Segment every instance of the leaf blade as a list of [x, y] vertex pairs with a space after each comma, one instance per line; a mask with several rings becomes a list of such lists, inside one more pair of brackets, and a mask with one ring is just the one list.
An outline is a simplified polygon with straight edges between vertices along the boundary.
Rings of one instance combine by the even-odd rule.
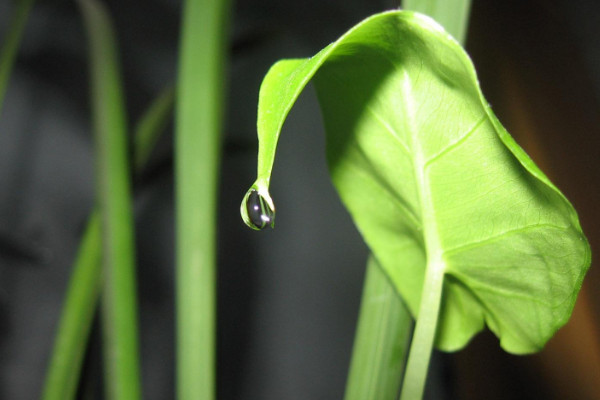
[[29, 15], [30, 11], [33, 6], [34, 0], [22, 0], [15, 2], [15, 8], [8, 30], [6, 33], [0, 51], [0, 112], [2, 108], [7, 88], [9, 79], [16, 57], [17, 52]]
[[[444, 350], [458, 350], [487, 323], [500, 338], [503, 349], [520, 354], [538, 350], [567, 319], [572, 310], [574, 300], [590, 262], [589, 247], [572, 206], [507, 133], [496, 118], [482, 95], [472, 63], [459, 44], [430, 19], [412, 12], [394, 11], [369, 17], [311, 59], [295, 61], [284, 69], [288, 76], [268, 72], [261, 90], [258, 119], [266, 118], [269, 123], [259, 123], [259, 184], [267, 190], [277, 139], [287, 112], [308, 80], [314, 78], [327, 132], [327, 156], [333, 181], [341, 197], [370, 248], [381, 263], [414, 314], [418, 313], [426, 268], [435, 265], [446, 276], [437, 345]], [[490, 305], [502, 302], [484, 288], [465, 255], [448, 257], [445, 253], [460, 246], [485, 240], [522, 227], [533, 227], [523, 238], [516, 234], [505, 245], [488, 248], [485, 255], [499, 249], [508, 254], [513, 246], [519, 256], [510, 258], [513, 268], [542, 260], [545, 269], [554, 271], [565, 262], [573, 267], [568, 278], [526, 283], [546, 287], [537, 291], [540, 295], [558, 294], [561, 300], [549, 307], [523, 297], [514, 310], [498, 307], [492, 313]], [[509, 273], [507, 283], [491, 274], [487, 281], [508, 292], [503, 298], [517, 297], [524, 277]], [[535, 224], [561, 226], [559, 245], [552, 253], [549, 235]], [[528, 332], [530, 320], [537, 320], [538, 329]], [[276, 96], [271, 93], [280, 86], [284, 87]]]
[[[81, 369], [91, 327], [97, 306], [101, 287], [101, 229], [98, 209], [94, 208], [91, 213], [81, 240], [63, 303], [60, 320], [56, 329], [53, 349], [48, 365], [41, 398], [45, 400], [69, 400], [75, 397], [79, 381]], [[141, 173], [144, 166], [148, 162], [149, 155], [170, 118], [173, 105], [173, 89], [167, 86], [150, 105], [137, 123], [134, 133], [134, 148], [136, 173]]]
[[135, 268], [134, 232], [127, 145], [127, 129], [124, 100], [119, 68], [117, 46], [111, 19], [103, 4], [93, 0], [78, 0], [88, 37], [90, 53], [92, 112], [96, 151], [96, 175], [99, 210], [101, 221], [103, 251], [102, 270], [103, 276], [102, 297], [102, 314], [106, 380], [105, 385], [108, 398], [136, 400], [142, 396], [139, 353]]

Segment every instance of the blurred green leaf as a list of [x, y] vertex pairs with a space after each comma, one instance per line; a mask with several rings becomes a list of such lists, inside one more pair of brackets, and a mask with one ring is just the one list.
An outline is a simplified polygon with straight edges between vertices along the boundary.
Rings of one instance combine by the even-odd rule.
[[109, 15], [102, 4], [94, 0], [78, 0], [88, 34], [90, 55], [93, 118], [96, 152], [97, 195], [101, 220], [103, 249], [102, 258], [103, 269], [102, 306], [104, 345], [105, 384], [108, 398], [133, 400], [141, 398], [135, 268], [133, 219], [131, 201], [130, 174], [127, 148], [128, 140], [125, 111], [115, 38]]
[[15, 60], [19, 44], [31, 9], [35, 0], [19, 0], [14, 2], [16, 6], [7, 32], [4, 37], [0, 54], [0, 111], [1, 111], [9, 79]]
[[[75, 398], [80, 376], [81, 368], [101, 286], [101, 249], [102, 245], [98, 209], [93, 209], [87, 224], [69, 282], [57, 331], [53, 350], [47, 372], [42, 399], [47, 400], [67, 400]], [[134, 153], [136, 157], [136, 172], [140, 173], [149, 157], [150, 153], [171, 117], [174, 97], [173, 87], [168, 87], [161, 92], [138, 121], [134, 134]]]
[[173, 87], [164, 88], [155, 100], [152, 103], [144, 114], [137, 123], [134, 132], [134, 167], [136, 172], [140, 172], [149, 159], [151, 153], [160, 137], [160, 133], [164, 131], [172, 116], [175, 95]]
[[49, 363], [41, 399], [46, 400], [67, 400], [74, 399], [80, 381], [80, 373], [101, 287], [101, 239], [100, 220], [98, 212], [94, 210], [90, 217], [84, 234], [82, 238], [66, 294], [60, 321], [58, 325], [53, 351]]

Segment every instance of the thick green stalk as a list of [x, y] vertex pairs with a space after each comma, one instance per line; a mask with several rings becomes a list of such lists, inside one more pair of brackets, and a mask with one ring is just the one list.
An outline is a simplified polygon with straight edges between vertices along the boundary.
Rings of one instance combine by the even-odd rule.
[[13, 67], [17, 51], [29, 14], [33, 4], [34, 0], [20, 0], [15, 2], [16, 6], [10, 25], [6, 34], [5, 39], [0, 52], [0, 110], [2, 110], [2, 106], [8, 83], [9, 78]]
[[405, 357], [409, 342], [412, 323], [410, 314], [384, 272], [371, 255], [367, 268], [356, 335], [352, 354], [352, 358], [345, 396], [345, 400], [369, 400], [396, 399], [399, 389], [404, 368]]
[[[42, 400], [67, 400], [74, 399], [78, 385], [82, 363], [101, 287], [101, 235], [100, 218], [97, 208], [91, 212], [69, 283], [50, 361], [42, 395]], [[171, 87], [161, 93], [141, 118], [134, 133], [134, 148], [136, 172], [141, 172], [149, 157], [151, 150], [170, 118], [173, 105], [174, 93]]]
[[403, 8], [409, 10], [417, 11], [433, 18], [439, 23], [460, 43], [464, 43], [466, 37], [470, 10], [471, 0], [402, 0]]
[[93, 119], [97, 155], [96, 165], [98, 200], [101, 219], [103, 250], [102, 320], [103, 324], [107, 397], [111, 399], [135, 400], [141, 398], [135, 268], [133, 220], [131, 202], [130, 173], [128, 164], [127, 135], [124, 100], [118, 67], [116, 43], [110, 19], [102, 4], [93, 0], [79, 0], [79, 4], [84, 18], [89, 40], [91, 72]]
[[223, 107], [223, 90], [227, 24], [229, 11], [229, 0], [185, 0], [183, 10], [176, 106], [176, 177], [177, 269], [176, 274], [177, 306], [177, 395], [180, 400], [197, 399], [207, 400], [215, 398], [216, 298], [216, 253], [217, 191]]
[[400, 398], [402, 400], [415, 400], [422, 399], [425, 387], [429, 365], [435, 337], [442, 294], [442, 289], [444, 277], [444, 263], [430, 262], [427, 265], [420, 306], [412, 341]]
[[[423, 398], [430, 360], [433, 348], [442, 298], [442, 292], [445, 266], [443, 258], [433, 257], [427, 264], [418, 316], [412, 341], [400, 398], [402, 400], [418, 400]], [[426, 14], [433, 18], [461, 43], [465, 42], [471, 0], [404, 0], [403, 5], [405, 9], [416, 11]], [[421, 196], [425, 199], [429, 196]], [[426, 240], [426, 245], [430, 241]], [[439, 247], [434, 245], [433, 248]]]

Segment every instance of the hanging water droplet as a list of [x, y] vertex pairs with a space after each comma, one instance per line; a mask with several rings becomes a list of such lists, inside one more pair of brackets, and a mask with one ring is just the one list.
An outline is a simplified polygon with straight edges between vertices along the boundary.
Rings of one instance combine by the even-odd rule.
[[275, 211], [271, 206], [269, 201], [264, 197], [255, 189], [250, 189], [242, 201], [241, 210], [242, 217], [245, 223], [252, 229], [261, 230], [268, 226], [273, 227], [274, 225]]

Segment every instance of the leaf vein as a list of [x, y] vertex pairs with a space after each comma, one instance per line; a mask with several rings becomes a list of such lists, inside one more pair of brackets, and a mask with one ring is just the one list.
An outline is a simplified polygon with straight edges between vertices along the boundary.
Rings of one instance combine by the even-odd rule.
[[485, 113], [469, 130], [469, 131], [457, 140], [447, 146], [434, 155], [425, 162], [424, 167], [425, 169], [429, 166], [435, 161], [444, 155], [448, 153], [453, 149], [458, 147], [462, 144], [481, 126], [483, 122], [487, 120], [487, 116]]
[[373, 110], [371, 106], [367, 106], [367, 109], [375, 118], [391, 135], [391, 136], [395, 138], [404, 152], [410, 157], [412, 157], [412, 153], [407, 145], [400, 137], [394, 128], [391, 126]]
[[[540, 306], [546, 309], [552, 309], [553, 307], [548, 305], [548, 303], [545, 299], [536, 297], [528, 294], [509, 290], [503, 287], [497, 285], [489, 284], [486, 282], [479, 280], [469, 283], [470, 287], [477, 289], [477, 291], [485, 291], [495, 293], [498, 295], [509, 298], [514, 299], [524, 300]], [[494, 309], [494, 306], [489, 308]]]
[[505, 231], [493, 236], [482, 239], [475, 241], [463, 244], [457, 246], [446, 250], [442, 253], [445, 255], [455, 254], [464, 251], [498, 240], [508, 237], [515, 234], [522, 233], [532, 230], [546, 228], [551, 228], [559, 230], [565, 231], [570, 228], [551, 224], [533, 224], [529, 225]]

